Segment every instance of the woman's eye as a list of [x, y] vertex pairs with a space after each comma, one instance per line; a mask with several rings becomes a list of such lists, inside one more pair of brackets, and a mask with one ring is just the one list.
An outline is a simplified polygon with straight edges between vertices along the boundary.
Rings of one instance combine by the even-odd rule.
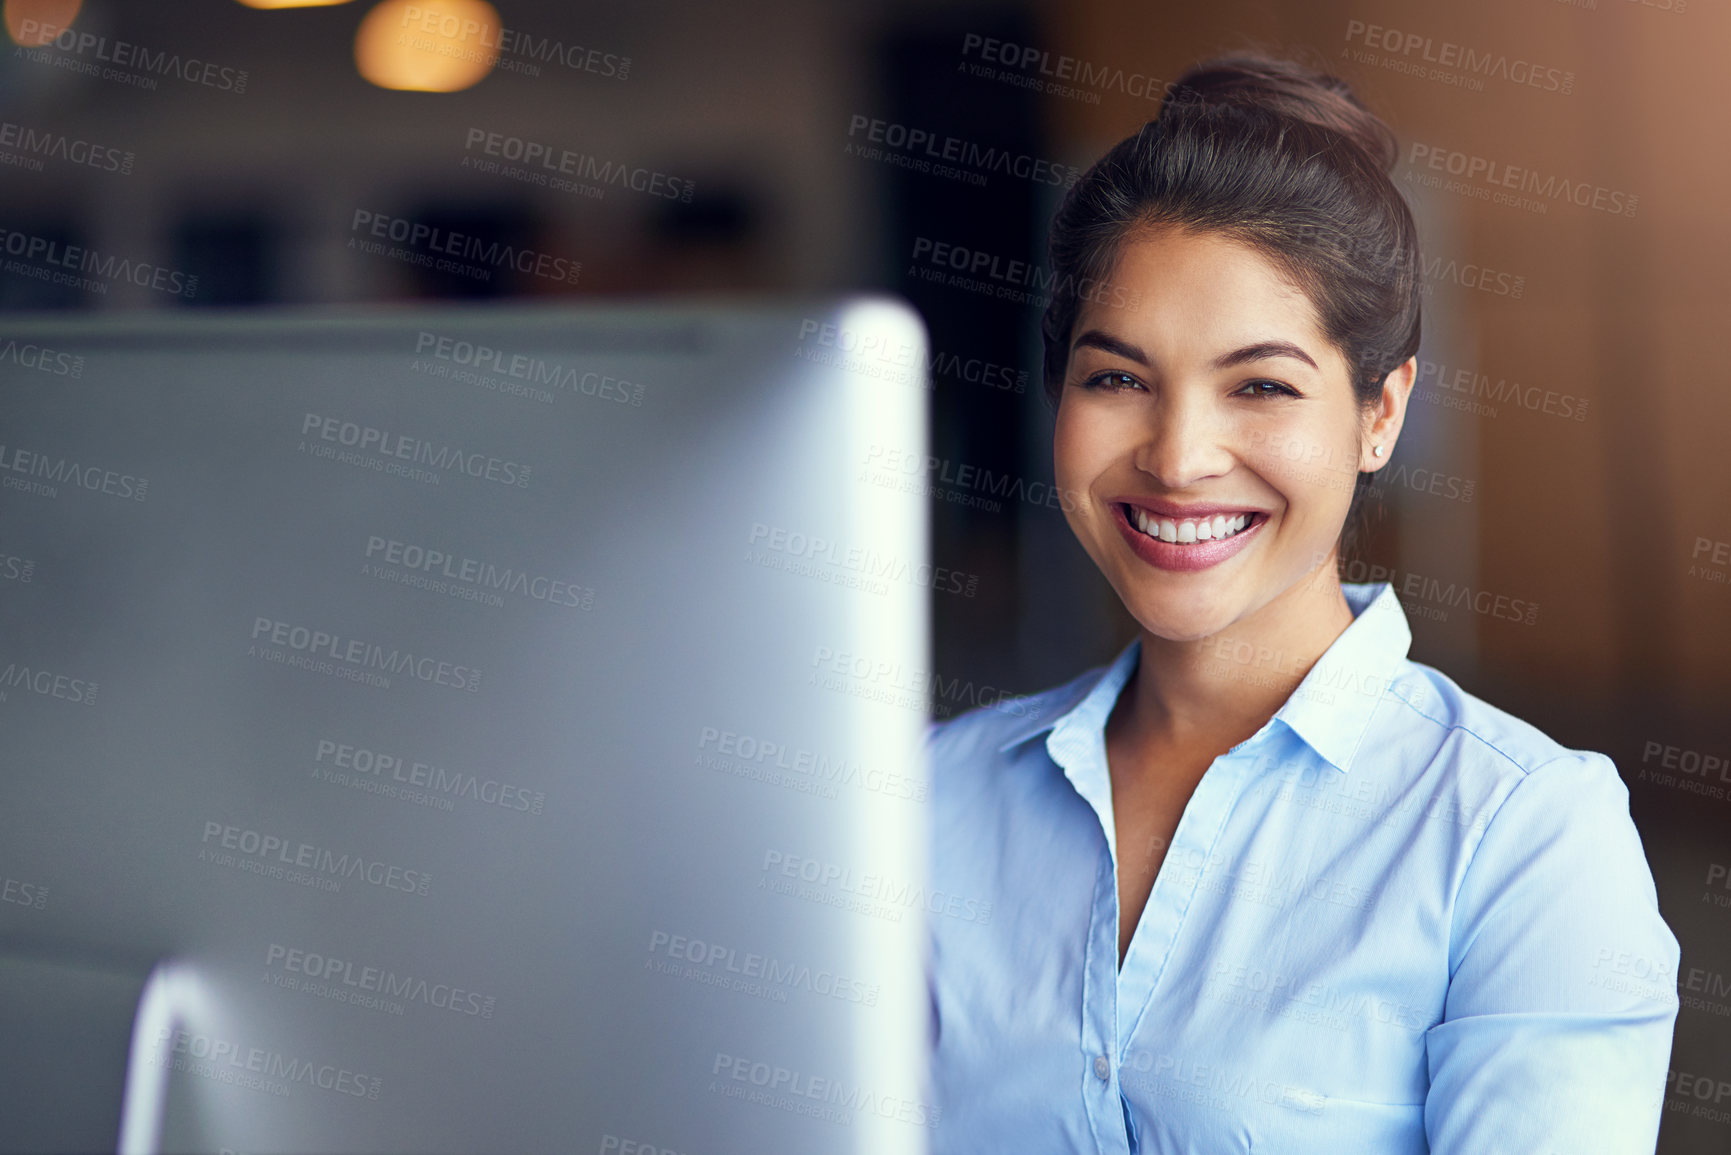
[[1140, 384], [1132, 375], [1119, 371], [1104, 371], [1093, 375], [1083, 382], [1084, 387], [1100, 389], [1108, 391], [1119, 391]]
[[1288, 386], [1274, 381], [1264, 380], [1250, 381], [1238, 392], [1242, 395], [1257, 397], [1288, 396], [1298, 397], [1297, 392]]

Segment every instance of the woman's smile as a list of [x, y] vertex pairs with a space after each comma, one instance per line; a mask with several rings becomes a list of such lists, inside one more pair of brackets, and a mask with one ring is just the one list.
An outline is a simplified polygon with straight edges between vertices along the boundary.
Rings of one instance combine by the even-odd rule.
[[1135, 555], [1149, 564], [1163, 570], [1190, 572], [1211, 568], [1231, 558], [1247, 547], [1269, 520], [1270, 514], [1254, 510], [1228, 510], [1197, 506], [1187, 511], [1167, 504], [1132, 500], [1110, 502], [1114, 521]]

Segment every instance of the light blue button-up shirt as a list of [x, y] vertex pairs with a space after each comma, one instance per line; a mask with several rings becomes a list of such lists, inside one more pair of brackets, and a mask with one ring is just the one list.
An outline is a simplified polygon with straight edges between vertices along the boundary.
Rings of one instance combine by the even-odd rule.
[[[1650, 1155], [1655, 1146], [1675, 1015], [1679, 944], [1658, 912], [1655, 889], [1618, 772], [1605, 755], [1568, 749], [1407, 656], [1412, 635], [1394, 592], [1385, 584], [1344, 586], [1354, 619], [1265, 726], [1208, 766], [1180, 820], [1120, 971], [1115, 828], [1103, 728], [1141, 652], [1135, 640], [1114, 661], [1047, 692], [980, 708], [927, 729], [934, 809], [933, 888], [990, 903], [989, 919], [931, 918], [929, 977], [934, 1018], [933, 1093], [942, 1110], [933, 1155], [1079, 1152], [1318, 1155]], [[1215, 657], [1256, 678], [1258, 655], [1221, 648]]]

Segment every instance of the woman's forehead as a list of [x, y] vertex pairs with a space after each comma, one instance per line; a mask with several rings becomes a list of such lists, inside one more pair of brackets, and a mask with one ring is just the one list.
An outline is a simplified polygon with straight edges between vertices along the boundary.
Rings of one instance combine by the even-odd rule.
[[1147, 350], [1151, 356], [1210, 359], [1230, 350], [1268, 341], [1286, 341], [1306, 349], [1321, 365], [1325, 355], [1339, 356], [1325, 339], [1314, 304], [1277, 263], [1249, 245], [1220, 234], [1173, 229], [1138, 233], [1127, 239], [1109, 277], [1114, 287], [1123, 287], [1125, 293], [1103, 292], [1082, 305], [1071, 333], [1072, 347], [1083, 334], [1099, 331]]

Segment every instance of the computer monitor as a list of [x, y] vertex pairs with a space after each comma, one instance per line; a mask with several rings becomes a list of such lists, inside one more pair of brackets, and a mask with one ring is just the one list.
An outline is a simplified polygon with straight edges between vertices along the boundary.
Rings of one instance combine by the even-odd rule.
[[[863, 470], [875, 454], [927, 452], [923, 327], [905, 305], [867, 296], [793, 305], [643, 304], [11, 319], [0, 345], [0, 954], [115, 969], [145, 992], [134, 1008], [123, 1150], [717, 1153], [920, 1151], [935, 1118], [923, 1091], [928, 1005], [922, 980], [929, 566], [925, 498]], [[11, 1021], [33, 1023], [0, 1043], [15, 1058], [60, 1036], [52, 1005], [14, 989]], [[67, 1113], [113, 1096], [113, 1031], [89, 1056], [91, 1079], [54, 1084]]]

